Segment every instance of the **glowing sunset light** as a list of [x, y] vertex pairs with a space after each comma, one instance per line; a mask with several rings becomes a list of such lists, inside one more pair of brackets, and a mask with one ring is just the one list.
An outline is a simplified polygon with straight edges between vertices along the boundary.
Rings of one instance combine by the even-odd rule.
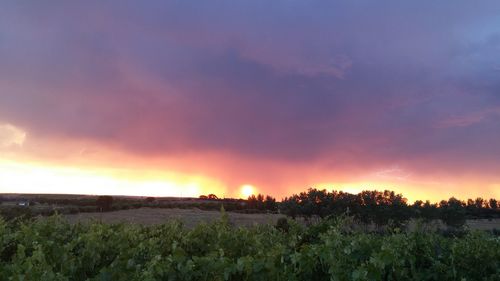
[[[159, 174], [146, 178], [141, 178], [136, 171], [119, 170], [109, 171], [89, 170], [59, 167], [52, 167], [4, 162], [0, 162], [0, 191], [8, 193], [57, 193], [103, 195], [101, 194], [118, 195], [153, 196], [197, 197], [201, 194], [210, 192], [222, 194], [224, 189], [220, 184], [205, 178], [181, 175], [165, 174]], [[124, 172], [129, 176], [123, 176]]]
[[255, 195], [255, 188], [251, 185], [247, 185], [249, 184], [241, 186], [240, 194], [241, 192], [241, 197], [245, 199], [252, 195]]

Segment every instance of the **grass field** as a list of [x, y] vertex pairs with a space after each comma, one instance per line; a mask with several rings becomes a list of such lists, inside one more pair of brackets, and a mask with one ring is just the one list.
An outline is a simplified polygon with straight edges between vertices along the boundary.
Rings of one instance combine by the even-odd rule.
[[[118, 211], [99, 213], [83, 213], [68, 215], [64, 216], [71, 222], [74, 223], [79, 221], [83, 222], [92, 220], [96, 220], [108, 223], [113, 223], [126, 222], [144, 224], [148, 225], [164, 223], [170, 220], [181, 220], [185, 226], [189, 228], [193, 227], [203, 222], [212, 222], [220, 218], [221, 214], [219, 211], [208, 211], [196, 209], [180, 209], [140, 208], [138, 209], [122, 210]], [[277, 214], [247, 214], [228, 212], [229, 221], [236, 226], [250, 226], [256, 224], [275, 224], [278, 219], [286, 216]]]
[[[71, 223], [84, 222], [92, 220], [96, 220], [108, 223], [115, 223], [126, 222], [143, 224], [147, 225], [164, 223], [170, 220], [180, 220], [186, 227], [191, 228], [203, 222], [212, 222], [220, 217], [220, 211], [208, 211], [196, 209], [181, 209], [141, 208], [139, 209], [134, 209], [100, 213], [83, 213], [68, 215], [64, 215]], [[231, 223], [237, 226], [250, 226], [256, 224], [275, 224], [278, 219], [286, 216], [278, 214], [247, 214], [228, 212], [229, 219]], [[500, 229], [500, 219], [494, 219], [490, 220], [482, 219], [480, 220], [468, 220], [467, 224], [470, 228], [483, 230]]]

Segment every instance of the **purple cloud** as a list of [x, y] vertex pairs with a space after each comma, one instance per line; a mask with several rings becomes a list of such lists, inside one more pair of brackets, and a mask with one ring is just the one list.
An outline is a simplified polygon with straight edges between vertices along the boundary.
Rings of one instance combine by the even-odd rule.
[[127, 152], [148, 155], [166, 155], [209, 152], [229, 154], [238, 159], [262, 159], [295, 163], [316, 163], [341, 169], [343, 165], [354, 167], [386, 167], [397, 163], [424, 171], [441, 166], [451, 171], [472, 169], [483, 172], [485, 165], [498, 172], [500, 151], [499, 92], [500, 37], [499, 4], [493, 0], [479, 5], [465, 1], [403, 3], [399, 1], [324, 3], [308, 3], [296, 1], [262, 1], [194, 2], [178, 1], [141, 3], [133, 1], [89, 1], [77, 4], [57, 1], [49, 3], [7, 3], [0, 12], [0, 120], [23, 127], [33, 136], [91, 140], [118, 147]]

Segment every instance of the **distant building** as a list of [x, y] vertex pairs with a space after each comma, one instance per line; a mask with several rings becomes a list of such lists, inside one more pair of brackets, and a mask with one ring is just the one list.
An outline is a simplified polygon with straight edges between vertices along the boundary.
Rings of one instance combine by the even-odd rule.
[[30, 205], [30, 202], [28, 201], [21, 201], [17, 203], [18, 206], [27, 207], [31, 206]]

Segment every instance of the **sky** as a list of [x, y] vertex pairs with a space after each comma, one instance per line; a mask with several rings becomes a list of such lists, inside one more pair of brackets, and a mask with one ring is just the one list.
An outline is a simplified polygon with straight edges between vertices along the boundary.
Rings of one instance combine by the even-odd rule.
[[297, 1], [293, 0], [211, 1], [50, 1], [3, 1], [0, 11], [0, 192], [151, 195], [158, 196], [194, 196], [211, 193], [224, 197], [245, 197], [249, 189], [280, 198], [314, 187], [355, 192], [368, 189], [395, 190], [412, 200], [421, 199], [434, 201], [450, 198], [500, 197], [500, 1]]

